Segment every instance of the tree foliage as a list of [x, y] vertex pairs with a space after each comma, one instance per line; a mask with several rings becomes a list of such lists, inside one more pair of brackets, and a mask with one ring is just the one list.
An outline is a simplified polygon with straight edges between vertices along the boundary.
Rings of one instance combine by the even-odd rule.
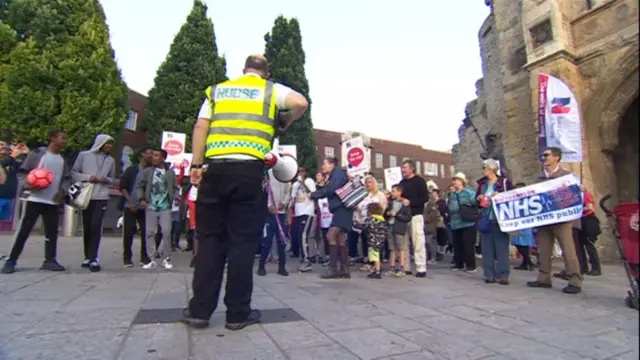
[[[265, 34], [265, 55], [269, 62], [271, 79], [288, 86], [304, 95], [311, 105], [311, 100], [309, 96], [309, 85], [305, 73], [305, 55], [302, 45], [300, 26], [296, 18], [289, 19], [279, 16], [275, 21], [271, 33]], [[313, 125], [309, 109], [302, 118], [297, 121], [284, 133], [279, 135], [281, 144], [296, 145], [297, 149], [298, 163], [308, 169], [310, 174], [316, 171], [317, 164], [315, 146], [313, 138]]]
[[98, 0], [13, 0], [9, 3], [5, 0], [0, 9], [0, 136], [6, 140], [20, 140], [32, 145], [45, 142], [48, 131], [55, 128], [65, 131], [68, 135], [67, 149], [72, 152], [87, 149], [96, 133], [107, 133], [115, 136], [121, 130], [127, 111], [127, 89], [116, 64], [103, 9]]
[[225, 59], [218, 55], [213, 23], [207, 16], [207, 6], [200, 0], [195, 0], [193, 7], [185, 22], [174, 39], [167, 57], [158, 69], [153, 88], [149, 92], [148, 108], [145, 117], [145, 129], [148, 133], [148, 142], [151, 147], [160, 145], [162, 131], [173, 131], [187, 134], [186, 148], [190, 152], [192, 129], [204, 96], [204, 90], [210, 85], [227, 80]]

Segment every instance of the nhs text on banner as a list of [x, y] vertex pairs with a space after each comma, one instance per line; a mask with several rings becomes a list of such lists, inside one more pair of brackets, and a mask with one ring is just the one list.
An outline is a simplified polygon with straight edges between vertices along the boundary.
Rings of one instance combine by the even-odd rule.
[[502, 232], [511, 232], [520, 230], [576, 220], [582, 218], [583, 200], [578, 179], [573, 175], [567, 175], [559, 178], [498, 194], [492, 199], [493, 209]]

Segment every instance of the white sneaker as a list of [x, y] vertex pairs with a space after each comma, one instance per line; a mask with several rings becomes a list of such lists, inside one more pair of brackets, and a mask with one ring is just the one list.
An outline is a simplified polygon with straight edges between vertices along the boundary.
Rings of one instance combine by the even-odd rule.
[[148, 263], [142, 265], [142, 268], [145, 269], [152, 269], [156, 268], [157, 265], [155, 261], [154, 262], [153, 260]]
[[164, 259], [162, 264], [164, 268], [168, 270], [173, 268], [173, 266], [169, 257], [168, 257]]
[[435, 265], [438, 263], [434, 260], [428, 260], [427, 263], [427, 265]]

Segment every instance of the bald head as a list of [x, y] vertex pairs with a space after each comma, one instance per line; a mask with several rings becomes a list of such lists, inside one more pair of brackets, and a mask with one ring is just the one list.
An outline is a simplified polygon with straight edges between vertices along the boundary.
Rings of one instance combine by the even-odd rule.
[[264, 78], [268, 77], [269, 72], [267, 59], [262, 55], [251, 55], [246, 58], [244, 69], [243, 71], [245, 74], [249, 72], [251, 73], [255, 73], [259, 75]]

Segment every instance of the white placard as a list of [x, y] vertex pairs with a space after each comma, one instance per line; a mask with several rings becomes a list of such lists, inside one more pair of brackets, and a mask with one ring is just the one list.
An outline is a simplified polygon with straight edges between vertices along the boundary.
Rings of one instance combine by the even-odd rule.
[[347, 168], [348, 174], [353, 176], [358, 175], [363, 175], [370, 171], [370, 149], [365, 148], [363, 138], [361, 137], [355, 137], [342, 143], [342, 151], [343, 163]]
[[178, 163], [183, 161], [183, 156], [185, 152], [186, 134], [182, 133], [168, 132], [164, 131], [162, 134], [161, 148], [167, 152], [167, 157], [166, 162], [172, 164]]
[[393, 168], [388, 168], [384, 170], [385, 187], [388, 191], [392, 191], [392, 186], [399, 183], [402, 179], [402, 174], [401, 167], [391, 167]]

